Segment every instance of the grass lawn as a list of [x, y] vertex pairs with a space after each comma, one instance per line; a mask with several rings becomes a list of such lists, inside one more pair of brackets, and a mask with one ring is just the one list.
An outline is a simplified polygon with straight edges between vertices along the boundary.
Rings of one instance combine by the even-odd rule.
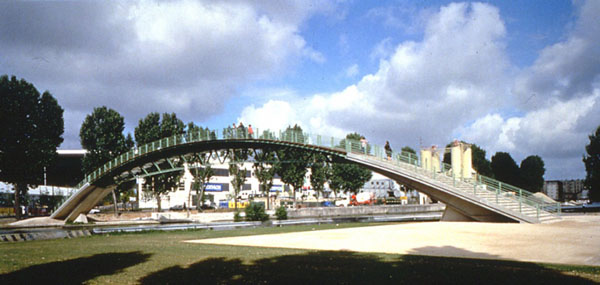
[[[347, 283], [355, 284], [442, 283], [482, 283], [571, 284], [600, 282], [600, 267], [572, 266], [503, 261], [382, 254], [370, 254], [341, 251], [322, 251], [195, 244], [183, 243], [184, 240], [314, 230], [336, 228], [335, 224], [314, 226], [294, 226], [279, 228], [262, 228], [225, 231], [211, 231], [207, 230], [106, 235], [81, 238], [0, 244], [0, 284], [51, 284], [112, 283], [123, 284], [140, 283], [144, 284], [219, 283], [252, 283], [298, 284]], [[364, 226], [360, 224], [340, 224], [338, 228]]]

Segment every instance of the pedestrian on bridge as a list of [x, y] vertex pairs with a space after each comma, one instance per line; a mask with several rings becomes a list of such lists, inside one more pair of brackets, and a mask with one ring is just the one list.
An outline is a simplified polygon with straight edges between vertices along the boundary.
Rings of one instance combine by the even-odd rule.
[[251, 124], [249, 124], [248, 127], [248, 136], [251, 140], [253, 137], [253, 130]]
[[361, 144], [361, 151], [365, 154], [367, 154], [367, 148], [368, 142], [364, 136], [361, 136], [360, 142]]
[[392, 155], [392, 151], [393, 152], [391, 147], [388, 140], [387, 142], [386, 140], [386, 143], [384, 147], [388, 160], [391, 160]]

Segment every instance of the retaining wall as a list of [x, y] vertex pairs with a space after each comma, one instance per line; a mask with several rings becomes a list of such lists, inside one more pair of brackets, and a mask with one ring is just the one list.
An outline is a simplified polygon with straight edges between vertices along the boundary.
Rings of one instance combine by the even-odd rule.
[[357, 216], [382, 215], [405, 215], [421, 213], [430, 213], [443, 212], [445, 209], [445, 205], [440, 203], [435, 204], [421, 205], [390, 205], [368, 206], [342, 207], [325, 207], [311, 208], [291, 209], [287, 209], [288, 213], [288, 218], [292, 219], [303, 218], [334, 217]]

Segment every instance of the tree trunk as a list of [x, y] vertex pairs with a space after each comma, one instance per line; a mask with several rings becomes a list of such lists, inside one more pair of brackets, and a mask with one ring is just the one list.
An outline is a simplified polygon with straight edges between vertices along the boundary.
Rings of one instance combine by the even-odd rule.
[[270, 189], [266, 191], [267, 203], [267, 210], [270, 210], [270, 192], [269, 194]]
[[155, 194], [157, 202], [157, 209], [159, 213], [160, 213], [162, 209], [161, 206], [161, 200], [160, 193], [156, 193], [158, 194]]
[[234, 198], [234, 207], [236, 213], [238, 209], [237, 206], [237, 195], [235, 195]]
[[190, 210], [192, 205], [191, 200], [191, 194], [192, 190], [190, 186], [190, 189], [188, 193], [188, 199], [187, 216], [189, 218], [191, 214], [190, 211], [192, 210]]
[[115, 189], [112, 189], [112, 193], [114, 209], [114, 216], [117, 217], [118, 217], [118, 208], [117, 203], [116, 194], [114, 190]]
[[21, 214], [20, 199], [19, 194], [21, 193], [23, 184], [22, 184], [18, 183], [20, 184], [15, 184], [15, 190], [14, 195], [15, 193], [14, 204], [15, 216], [17, 220], [20, 220], [22, 218]]
[[201, 205], [202, 206], [203, 197], [205, 189], [205, 187], [203, 186], [201, 186], [200, 193], [198, 196], [197, 208], [200, 209], [197, 211], [202, 211]]
[[297, 187], [293, 186], [293, 208], [296, 208], [297, 205], [296, 200], [296, 188]]

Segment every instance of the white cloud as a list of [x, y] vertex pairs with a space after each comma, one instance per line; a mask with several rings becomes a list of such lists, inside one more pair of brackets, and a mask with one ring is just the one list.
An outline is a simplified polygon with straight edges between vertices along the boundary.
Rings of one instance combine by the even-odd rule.
[[332, 9], [332, 5], [309, 1], [269, 2], [229, 1], [225, 2], [203, 1], [145, 1], [141, 0], [116, 4], [105, 2], [9, 2], [0, 3], [0, 52], [3, 62], [0, 66], [0, 73], [16, 74], [34, 83], [41, 89], [48, 89], [56, 96], [70, 118], [65, 135], [67, 147], [77, 147], [79, 126], [83, 119], [82, 114], [90, 113], [94, 107], [106, 105], [124, 113], [129, 125], [135, 125], [138, 119], [151, 111], [174, 112], [186, 120], [202, 120], [222, 112], [225, 103], [239, 87], [256, 80], [279, 76], [304, 57], [320, 63], [325, 61], [324, 55], [308, 46], [299, 32], [299, 26], [314, 13], [326, 12]]
[[545, 48], [541, 51], [540, 55], [533, 65], [522, 72], [515, 82], [514, 92], [520, 96], [520, 107], [528, 109], [534, 109], [554, 103], [553, 99], [565, 100], [570, 98], [587, 96], [596, 88], [600, 87], [600, 29], [598, 21], [598, 14], [600, 14], [600, 1], [584, 1], [579, 8], [579, 17], [574, 25], [574, 29], [568, 34], [565, 40]]
[[339, 133], [358, 131], [368, 136], [378, 134], [377, 141], [388, 139], [404, 144], [412, 144], [421, 136], [426, 143], [432, 143], [436, 140], [448, 140], [454, 126], [473, 120], [501, 101], [507, 92], [503, 86], [506, 79], [504, 73], [507, 64], [502, 42], [505, 30], [496, 8], [483, 4], [452, 4], [443, 8], [429, 20], [423, 42], [405, 42], [398, 45], [390, 57], [380, 62], [379, 71], [365, 76], [356, 84], [350, 86], [339, 92], [315, 95], [308, 99], [291, 101], [294, 110], [302, 110], [296, 118], [306, 125], [310, 122], [319, 122], [319, 126], [328, 125]]
[[[379, 71], [366, 75], [358, 82], [339, 92], [289, 100], [292, 114], [287, 116], [288, 120], [297, 120], [314, 132], [343, 134], [356, 131], [365, 135], [376, 144], [390, 139], [396, 149], [404, 145], [415, 146], [420, 140], [425, 145], [433, 144], [444, 145], [455, 137], [477, 144], [488, 150], [488, 157], [497, 151], [508, 151], [518, 160], [532, 154], [540, 154], [547, 163], [547, 178], [581, 177], [583, 173], [581, 159], [587, 137], [600, 121], [600, 60], [598, 40], [598, 26], [593, 15], [599, 14], [597, 1], [589, 1], [580, 6], [580, 15], [572, 32], [567, 35], [564, 41], [544, 49], [533, 66], [517, 73], [506, 56], [505, 45], [506, 30], [497, 8], [482, 3], [466, 4], [452, 4], [443, 7], [426, 21], [423, 40], [419, 42], [407, 41], [399, 44], [388, 53], [390, 40], [386, 39], [379, 43], [371, 54], [380, 60]], [[575, 70], [578, 64], [582, 70]]]

